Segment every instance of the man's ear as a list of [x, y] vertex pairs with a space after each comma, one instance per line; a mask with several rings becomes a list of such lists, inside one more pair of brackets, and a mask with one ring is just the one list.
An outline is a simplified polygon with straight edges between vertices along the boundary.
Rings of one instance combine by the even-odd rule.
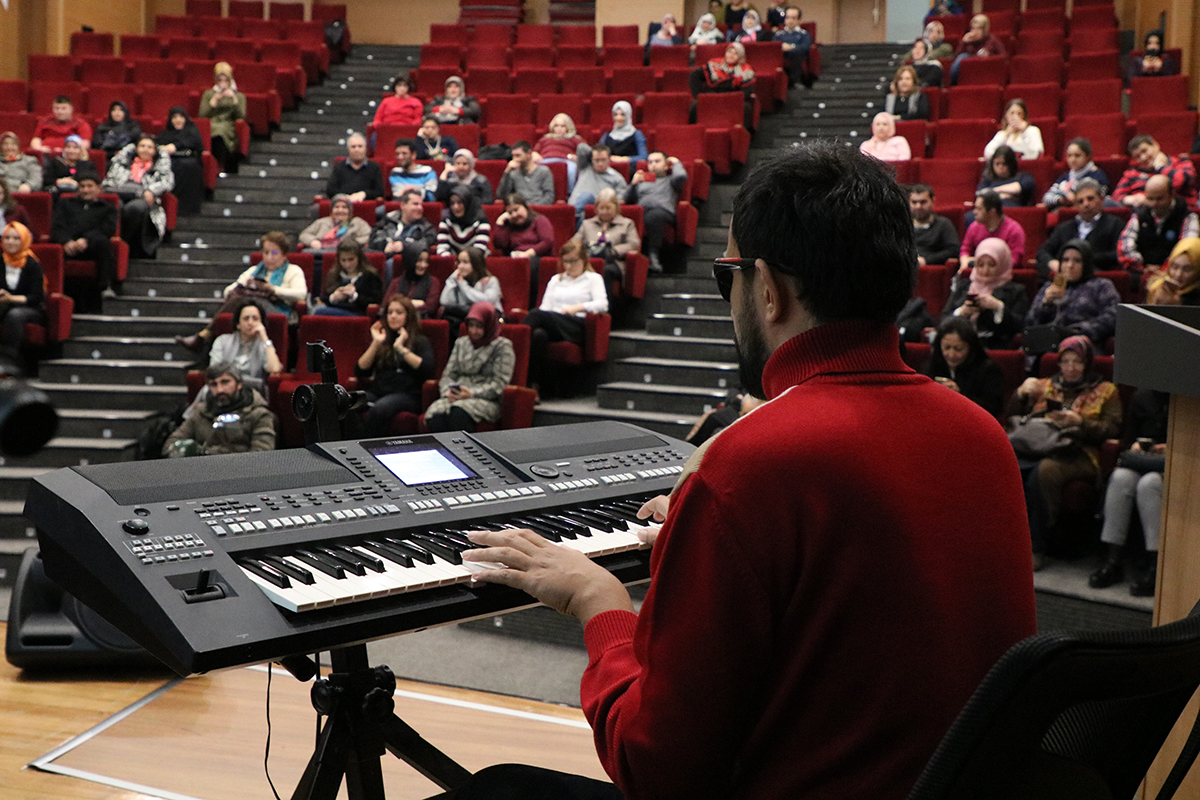
[[788, 304], [792, 298], [788, 294], [788, 289], [780, 279], [779, 275], [768, 267], [762, 259], [757, 259], [755, 263], [755, 279], [753, 291], [758, 297], [762, 311], [764, 322], [774, 323], [779, 322], [786, 313]]

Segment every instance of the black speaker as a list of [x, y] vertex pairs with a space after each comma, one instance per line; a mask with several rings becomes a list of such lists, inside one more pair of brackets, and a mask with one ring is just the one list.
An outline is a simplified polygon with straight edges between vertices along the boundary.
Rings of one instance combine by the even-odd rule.
[[8, 662], [21, 669], [64, 669], [124, 666], [146, 667], [162, 666], [159, 661], [89, 608], [47, 578], [37, 547], [25, 551], [16, 579], [9, 611], [5, 651]]

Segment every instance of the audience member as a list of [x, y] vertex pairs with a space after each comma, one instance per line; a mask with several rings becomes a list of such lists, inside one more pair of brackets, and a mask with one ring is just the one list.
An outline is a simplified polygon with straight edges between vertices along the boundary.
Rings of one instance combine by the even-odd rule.
[[950, 295], [942, 311], [942, 318], [957, 317], [966, 321], [977, 331], [980, 342], [988, 349], [1006, 349], [1011, 347], [1013, 338], [1022, 331], [1030, 302], [1025, 286], [1013, 280], [1013, 263], [1010, 250], [1003, 240], [994, 237], [983, 240], [976, 248], [974, 265], [969, 275], [961, 272], [953, 277]]
[[897, 135], [894, 116], [885, 111], [877, 113], [872, 122], [872, 137], [861, 142], [859, 148], [861, 152], [886, 162], [897, 162], [910, 160], [912, 156], [909, 144], [905, 137]]
[[548, 132], [540, 138], [534, 146], [533, 159], [539, 163], [549, 163], [558, 162], [567, 164], [568, 176], [568, 191], [574, 190], [577, 179], [577, 151], [580, 145], [585, 143], [583, 138], [578, 135], [575, 124], [570, 116], [564, 113], [558, 113], [551, 119]]
[[1002, 412], [1005, 390], [1003, 373], [987, 353], [975, 329], [967, 319], [950, 315], [939, 325], [932, 346], [930, 358], [923, 370], [924, 374], [941, 384], [971, 400], [998, 418]]
[[336, 249], [342, 241], [352, 241], [363, 247], [370, 241], [371, 229], [365, 221], [353, 213], [353, 207], [350, 198], [344, 194], [337, 194], [332, 197], [329, 215], [314, 221], [299, 234], [296, 249], [320, 252], [331, 252]]
[[446, 203], [452, 190], [459, 189], [471, 193], [480, 205], [490, 204], [495, 199], [492, 187], [487, 179], [475, 171], [476, 158], [467, 148], [461, 148], [454, 153], [453, 161], [446, 163], [440, 176], [437, 191], [437, 199], [441, 202]]
[[745, 0], [731, 0], [731, 2], [725, 6], [723, 23], [730, 29], [738, 28], [742, 26], [744, 16], [748, 10], [753, 8], [752, 4]]
[[659, 46], [671, 46], [685, 44], [681, 31], [678, 29], [675, 15], [668, 13], [663, 17], [659, 26], [648, 39], [646, 47], [648, 53], [650, 47]]
[[117, 263], [111, 239], [117, 232], [118, 211], [114, 205], [100, 198], [100, 181], [95, 168], [80, 169], [75, 176], [77, 183], [75, 195], [62, 197], [54, 205], [50, 236], [52, 243], [62, 244], [65, 258], [76, 258], [95, 262], [98, 286], [103, 297], [115, 297], [119, 282], [117, 276]]
[[1127, 70], [1127, 80], [1136, 77], [1154, 77], [1175, 75], [1179, 73], [1179, 68], [1174, 59], [1166, 55], [1162, 44], [1163, 40], [1163, 32], [1159, 30], [1150, 30], [1145, 36], [1142, 54], [1130, 53], [1130, 60]]
[[1169, 178], [1164, 174], [1150, 176], [1145, 185], [1144, 202], [1137, 206], [1120, 234], [1117, 251], [1120, 265], [1135, 275], [1139, 275], [1148, 267], [1164, 264], [1173, 247], [1180, 241], [1200, 236], [1200, 223], [1195, 212], [1191, 212], [1182, 198], [1174, 196]]
[[1043, 285], [1034, 298], [1025, 319], [1027, 329], [1034, 326], [1053, 325], [1070, 334], [1085, 336], [1097, 346], [1103, 346], [1115, 332], [1116, 307], [1121, 303], [1119, 294], [1110, 279], [1095, 276], [1092, 247], [1084, 241], [1072, 240], [1064, 246], [1059, 255], [1059, 268], [1054, 280]]
[[669, 156], [660, 150], [649, 153], [646, 170], [639, 169], [632, 178], [625, 197], [626, 203], [640, 205], [644, 210], [645, 243], [651, 272], [662, 273], [661, 251], [667, 229], [675, 224], [677, 207], [680, 195], [686, 186], [688, 175], [678, 158]]
[[531, 344], [529, 362], [530, 384], [538, 390], [547, 377], [547, 352], [550, 343], [562, 341], [582, 344], [584, 333], [584, 319], [586, 315], [607, 313], [609, 306], [604, 279], [592, 269], [583, 244], [579, 240], [573, 239], [565, 244], [560, 255], [561, 271], [550, 278], [539, 306], [525, 317], [524, 323], [531, 328]]
[[944, 26], [942, 22], [935, 20], [929, 20], [923, 30], [923, 38], [927, 44], [927, 58], [935, 61], [945, 58], [951, 58], [954, 54], [954, 48], [946, 39]]
[[355, 132], [347, 137], [347, 158], [334, 163], [327, 181], [323, 195], [317, 195], [315, 199], [330, 198], [340, 194], [347, 195], [351, 202], [382, 199], [386, 191], [381, 169], [377, 163], [367, 159], [367, 145], [365, 137], [360, 133]]
[[519, 193], [531, 203], [537, 205], [549, 205], [554, 203], [556, 199], [553, 176], [549, 168], [534, 161], [532, 145], [528, 141], [520, 140], [512, 145], [512, 156], [506, 166], [499, 185], [498, 194], [502, 198], [514, 193]]
[[21, 364], [25, 363], [22, 352], [25, 341], [25, 326], [30, 323], [45, 324], [45, 304], [44, 271], [32, 250], [33, 234], [26, 225], [10, 218], [6, 222], [1, 222], [0, 244], [5, 270], [4, 282], [0, 289], [0, 325], [3, 340], [0, 349]]
[[291, 249], [291, 241], [284, 233], [273, 231], [261, 236], [261, 262], [248, 268], [232, 283], [225, 288], [224, 293], [227, 298], [238, 295], [258, 298], [268, 301], [273, 312], [288, 315], [289, 324], [297, 324], [299, 320], [295, 305], [306, 298], [308, 290], [303, 270], [286, 259]]
[[162, 152], [169, 154], [175, 180], [174, 193], [178, 201], [178, 213], [182, 215], [198, 214], [201, 210], [205, 191], [202, 158], [204, 147], [201, 132], [181, 106], [169, 109], [168, 123], [155, 139]]
[[634, 221], [620, 214], [620, 203], [616, 192], [610, 188], [604, 188], [597, 194], [595, 204], [595, 215], [584, 220], [574, 238], [584, 243], [589, 258], [600, 258], [604, 260], [604, 280], [607, 285], [614, 283], [619, 284], [623, 281], [627, 254], [641, 250], [641, 240]]
[[973, 254], [979, 243], [986, 239], [994, 236], [1003, 240], [1009, 247], [1014, 264], [1024, 264], [1026, 234], [1019, 224], [1004, 214], [1002, 200], [996, 192], [988, 190], [977, 196], [974, 203], [974, 221], [967, 227], [960, 249], [960, 259], [963, 269], [973, 267]]
[[425, 217], [421, 189], [410, 188], [401, 192], [399, 197], [400, 209], [388, 212], [371, 230], [368, 246], [370, 250], [385, 252], [390, 260], [395, 254], [401, 252], [406, 244], [411, 242], [419, 244], [422, 249], [431, 250], [435, 247], [437, 239], [437, 230]]
[[943, 264], [960, 254], [960, 241], [953, 222], [933, 212], [934, 189], [925, 184], [915, 184], [908, 187], [910, 212], [914, 227], [914, 233], [919, 265], [934, 264]]
[[500, 317], [494, 305], [488, 302], [478, 302], [471, 306], [465, 321], [467, 333], [456, 340], [439, 383], [442, 396], [426, 410], [425, 421], [427, 429], [433, 432], [453, 430], [475, 431], [480, 422], [494, 423], [501, 418], [500, 400], [505, 387], [511, 381], [515, 365], [515, 354], [511, 341], [499, 334]]
[[610, 160], [614, 163], [635, 163], [648, 157], [645, 135], [634, 127], [632, 105], [627, 101], [622, 100], [616, 102], [612, 107], [613, 128], [601, 136], [599, 142], [610, 147]]
[[1101, 199], [1108, 192], [1109, 184], [1108, 176], [1092, 161], [1092, 148], [1089, 140], [1081, 137], [1072, 140], [1065, 149], [1065, 160], [1069, 170], [1059, 176], [1053, 185], [1047, 190], [1042, 199], [1042, 203], [1049, 211], [1061, 207], [1068, 208], [1076, 206], [1075, 190], [1078, 184], [1085, 179], [1094, 181], [1098, 186]]
[[440, 308], [441, 281], [429, 271], [429, 252], [416, 242], [404, 242], [403, 246], [399, 276], [393, 279], [384, 293], [385, 298], [398, 294], [407, 297], [422, 318], [433, 318], [438, 316]]
[[624, 177], [611, 166], [609, 149], [606, 145], [598, 144], [593, 148], [585, 143], [580, 143], [576, 152], [580, 170], [574, 187], [567, 201], [576, 208], [576, 228], [582, 223], [585, 206], [594, 203], [599, 192], [605, 188], [613, 189], [623, 196], [626, 192], [627, 183]]
[[[748, 130], [753, 130], [752, 105], [752, 94], [756, 79], [755, 73], [752, 67], [746, 60], [745, 47], [739, 42], [731, 42], [727, 47], [723, 57], [711, 59], [691, 72], [689, 79], [691, 94], [695, 97], [702, 93], [739, 92], [743, 94], [745, 106], [744, 123]], [[693, 102], [689, 118], [694, 124], [697, 104]]]
[[1010, 410], [1014, 416], [1044, 417], [1074, 446], [1056, 449], [1049, 454], [1018, 453], [1018, 461], [1024, 477], [1035, 570], [1041, 570], [1059, 538], [1058, 525], [1064, 489], [1073, 479], [1094, 482], [1099, 478], [1098, 459], [1099, 448], [1103, 441], [1118, 435], [1122, 413], [1120, 397], [1116, 387], [1093, 370], [1094, 346], [1087, 336], [1077, 335], [1064, 339], [1058, 349], [1058, 372], [1051, 378], [1029, 378], [1019, 386], [1010, 402]]
[[[0, 180], [0, 231], [8, 222], [16, 222], [21, 224], [33, 231], [33, 227], [30, 222], [28, 214], [24, 208], [15, 198], [4, 181]], [[36, 235], [44, 232], [34, 231]]]
[[74, 135], [79, 137], [86, 144], [92, 140], [92, 128], [83, 118], [75, 116], [73, 103], [70, 98], [64, 95], [57, 95], [52, 102], [52, 114], [39, 120], [30, 141], [29, 148], [47, 154], [56, 154], [61, 150], [67, 137]]
[[367, 410], [362, 414], [363, 433], [368, 437], [387, 436], [392, 418], [401, 413], [420, 414], [424, 381], [434, 377], [436, 362], [433, 347], [422, 331], [419, 314], [408, 297], [400, 293], [389, 296], [380, 311], [380, 318], [370, 327], [371, 343], [355, 363], [355, 375], [365, 388], [368, 404]]
[[481, 110], [476, 98], [466, 95], [464, 80], [458, 76], [451, 76], [445, 81], [443, 94], [436, 96], [426, 104], [425, 115], [433, 117], [441, 124], [478, 123], [481, 116]]
[[[232, 365], [238, 369], [242, 384], [266, 397], [266, 380], [268, 376], [282, 372], [283, 364], [275, 350], [274, 342], [268, 337], [265, 326], [266, 306], [258, 297], [240, 296], [231, 306], [234, 330], [216, 337], [209, 354], [209, 363]], [[203, 392], [198, 401], [204, 402]]]
[[330, 259], [325, 259], [323, 265], [323, 290], [313, 313], [328, 316], [367, 316], [368, 306], [380, 303], [382, 296], [382, 278], [367, 259], [360, 243], [346, 237], [336, 247], [336, 263], [330, 263]]
[[175, 181], [170, 154], [159, 149], [154, 139], [148, 135], [144, 135], [135, 142], [125, 146], [109, 163], [107, 173], [102, 185], [103, 190], [116, 194], [121, 198], [120, 217], [120, 236], [129, 245], [131, 258], [154, 258], [166, 231], [167, 215], [162, 205], [161, 196], [173, 188]]
[[530, 262], [531, 293], [530, 306], [535, 299], [539, 285], [539, 267], [541, 258], [548, 256], [553, 252], [555, 242], [553, 226], [548, 218], [532, 210], [523, 196], [518, 193], [513, 193], [504, 198], [507, 208], [498, 218], [492, 229], [492, 241], [494, 248], [499, 255], [520, 258], [528, 258]]
[[885, 97], [884, 110], [898, 120], [928, 120], [930, 116], [930, 107], [928, 98], [922, 91], [917, 71], [912, 65], [905, 65], [898, 69], [891, 84], [890, 93]]
[[688, 38], [688, 42], [694, 52], [696, 45], [707, 44], [716, 44], [724, 41], [724, 35], [718, 27], [718, 22], [714, 14], [706, 13], [701, 15], [694, 29]]
[[[720, 0], [709, 0], [708, 5], [708, 13], [714, 17], [715, 24], [721, 25], [725, 24], [725, 13], [726, 5]], [[723, 42], [723, 33], [721, 40]]]
[[931, 56], [928, 41], [918, 38], [913, 45], [907, 60], [915, 70], [921, 87], [938, 87], [942, 85], [944, 72], [942, 64], [938, 59]]
[[119, 100], [111, 103], [106, 120], [95, 127], [91, 140], [91, 147], [105, 152], [106, 156], [111, 159], [115, 154], [127, 145], [136, 142], [142, 135], [141, 125], [130, 116], [129, 108], [125, 102]]
[[784, 26], [786, 9], [785, 4], [786, 0], [770, 0], [770, 4], [765, 14], [764, 23], [765, 27], [772, 31], [779, 29]]
[[1110, 270], [1118, 268], [1117, 248], [1123, 227], [1121, 220], [1114, 215], [1103, 213], [1103, 193], [1099, 183], [1089, 177], [1074, 183], [1073, 204], [1078, 210], [1077, 216], [1062, 221], [1053, 229], [1037, 254], [1037, 268], [1040, 279], [1045, 280], [1056, 275], [1059, 267], [1057, 255], [1068, 241], [1075, 239], [1084, 240], [1093, 248], [1096, 270]]
[[395, 164], [389, 172], [388, 179], [392, 196], [398, 198], [409, 188], [416, 188], [421, 190], [422, 199], [429, 201], [435, 200], [438, 187], [438, 174], [433, 168], [427, 165], [416, 163], [417, 144], [412, 140], [403, 138], [396, 140], [394, 147]]
[[436, 160], [447, 161], [452, 160], [452, 154], [459, 149], [456, 140], [451, 136], [442, 136], [440, 130], [440, 124], [434, 117], [426, 116], [422, 121], [418, 132], [418, 136], [414, 141], [416, 148], [414, 155], [418, 160]]
[[1016, 153], [1007, 145], [999, 145], [988, 158], [976, 192], [977, 196], [987, 191], [993, 191], [1000, 196], [1003, 207], [1016, 207], [1033, 205], [1036, 186], [1036, 180], [1026, 172], [1020, 171]]
[[1200, 305], [1200, 292], [1195, 291], [1200, 284], [1200, 239], [1188, 238], [1180, 241], [1173, 249], [1166, 262], [1165, 269], [1150, 277], [1147, 284], [1147, 303], [1153, 305]]
[[203, 93], [200, 100], [199, 116], [211, 119], [212, 153], [223, 171], [236, 171], [238, 160], [242, 155], [235, 122], [246, 117], [246, 96], [237, 89], [232, 68], [227, 62], [218, 62], [214, 68], [214, 86]]
[[413, 87], [408, 76], [398, 75], [394, 78], [392, 93], [380, 101], [373, 119], [373, 127], [377, 129], [384, 125], [419, 125], [424, 115], [421, 101], [410, 94]]
[[1045, 151], [1040, 129], [1028, 122], [1028, 107], [1021, 98], [1013, 98], [1005, 106], [1000, 129], [984, 148], [984, 158], [990, 158], [1000, 146], [1007, 145], [1024, 159], [1039, 159]]
[[1146, 203], [1146, 184], [1150, 177], [1157, 174], [1167, 176], [1174, 194], [1190, 204], [1197, 201], [1197, 180], [1194, 166], [1185, 155], [1170, 156], [1162, 151], [1160, 145], [1150, 135], [1140, 134], [1132, 138], [1126, 148], [1131, 158], [1130, 165], [1123, 174], [1112, 194], [1114, 200], [1124, 205], [1136, 208]]
[[463, 186], [457, 186], [450, 191], [446, 209], [437, 230], [436, 255], [455, 255], [466, 249], [476, 249], [485, 254], [490, 251], [490, 225], [475, 196]]
[[97, 172], [95, 165], [89, 160], [86, 142], [80, 136], [70, 135], [64, 142], [58, 156], [47, 160], [42, 170], [43, 182], [42, 190], [50, 192], [56, 199], [59, 194], [77, 191], [77, 173], [82, 170]]
[[237, 367], [227, 363], [215, 363], [206, 370], [207, 392], [206, 399], [195, 407], [195, 413], [185, 416], [183, 423], [170, 435], [164, 444], [162, 452], [165, 457], [176, 457], [274, 450], [276, 433], [275, 418], [259, 392], [245, 385]]
[[771, 41], [771, 32], [763, 27], [758, 12], [751, 7], [747, 9], [743, 17], [741, 28], [729, 28], [726, 39], [729, 41], [743, 44], [761, 41]]
[[474, 304], [483, 302], [490, 303], [499, 315], [503, 316], [503, 302], [499, 280], [487, 270], [485, 251], [474, 248], [467, 248], [457, 253], [455, 270], [447, 278], [440, 297], [441, 317], [449, 321], [452, 331], [456, 331]]
[[801, 13], [799, 8], [790, 5], [785, 8], [783, 25], [774, 31], [772, 40], [782, 42], [786, 70], [789, 78], [789, 85], [800, 83], [811, 86], [813, 79], [806, 71], [805, 64], [812, 45], [812, 36], [800, 25]]
[[42, 168], [37, 158], [23, 153], [19, 137], [13, 131], [0, 132], [0, 177], [7, 186], [9, 192], [13, 194], [22, 194], [40, 190], [43, 184], [42, 177]]
[[927, 23], [936, 17], [955, 16], [961, 15], [965, 13], [964, 9], [954, 0], [933, 0], [930, 5], [930, 10], [924, 18]]
[[985, 14], [976, 14], [971, 20], [969, 29], [963, 36], [954, 52], [954, 60], [951, 67], [951, 84], [957, 84], [959, 68], [963, 60], [972, 57], [1003, 56], [1007, 54], [1002, 42], [990, 32], [990, 20]]

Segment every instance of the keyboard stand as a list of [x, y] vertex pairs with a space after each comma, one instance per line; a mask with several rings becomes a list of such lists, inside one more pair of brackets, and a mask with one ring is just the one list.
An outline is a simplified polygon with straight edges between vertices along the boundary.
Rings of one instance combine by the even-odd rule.
[[380, 760], [386, 749], [443, 789], [459, 788], [472, 774], [429, 743], [394, 713], [395, 678], [388, 666], [368, 667], [366, 644], [360, 644], [332, 650], [333, 673], [314, 684], [311, 693], [314, 708], [327, 719], [320, 732], [315, 750], [292, 796], [292, 800], [335, 800], [344, 775], [350, 800], [385, 800]]

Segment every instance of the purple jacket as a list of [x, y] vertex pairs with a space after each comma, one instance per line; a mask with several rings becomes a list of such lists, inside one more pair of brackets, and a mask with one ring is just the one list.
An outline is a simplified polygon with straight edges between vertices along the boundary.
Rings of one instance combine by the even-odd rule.
[[1044, 296], [1049, 283], [1044, 284], [1038, 291], [1026, 316], [1026, 327], [1054, 323], [1086, 336], [1100, 347], [1115, 333], [1116, 306], [1121, 302], [1119, 294], [1112, 282], [1106, 278], [1093, 277], [1068, 286], [1064, 296], [1056, 303], [1045, 303]]

